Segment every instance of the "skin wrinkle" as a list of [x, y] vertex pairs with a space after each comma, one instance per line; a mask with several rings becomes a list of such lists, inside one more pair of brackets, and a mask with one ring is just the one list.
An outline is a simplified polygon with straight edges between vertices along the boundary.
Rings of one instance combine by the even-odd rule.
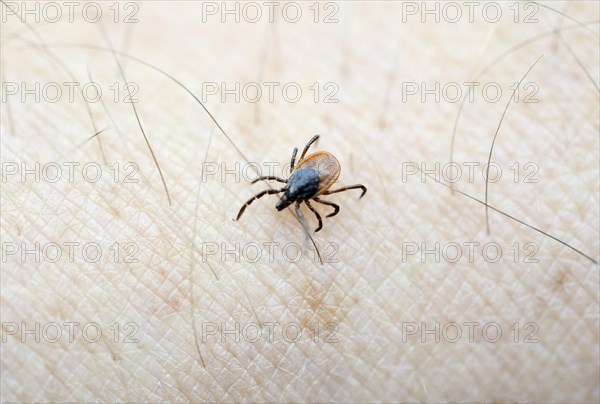
[[[114, 307], [116, 314], [121, 309], [124, 317], [139, 321], [144, 328], [142, 334], [146, 335], [142, 346], [132, 347], [142, 352], [130, 352], [121, 345], [116, 346], [123, 358], [123, 364], [114, 365], [109, 353], [100, 345], [91, 347], [104, 354], [94, 359], [88, 354], [72, 354], [72, 347], [66, 348], [63, 356], [68, 363], [84, 364], [87, 368], [80, 372], [58, 373], [57, 379], [64, 390], [56, 388], [53, 397], [42, 396], [43, 390], [37, 391], [33, 398], [27, 388], [19, 391], [7, 387], [3, 378], [3, 395], [13, 391], [17, 396], [2, 399], [43, 400], [64, 400], [66, 391], [77, 400], [94, 399], [110, 400], [115, 398], [95, 386], [98, 381], [104, 386], [113, 366], [118, 366], [132, 376], [129, 395], [123, 394], [122, 399], [148, 400], [153, 390], [162, 399], [161, 392], [155, 388], [161, 382], [178, 392], [169, 396], [177, 398], [185, 397], [190, 400], [211, 399], [241, 400], [270, 398], [274, 400], [293, 399], [306, 401], [311, 399], [348, 401], [374, 399], [391, 400], [401, 394], [418, 400], [464, 400], [470, 397], [492, 399], [503, 401], [516, 399], [559, 400], [562, 396], [552, 396], [551, 383], [558, 379], [542, 369], [555, 367], [567, 384], [571, 383], [582, 398], [597, 402], [598, 392], [590, 389], [586, 392], [580, 389], [582, 385], [594, 379], [598, 368], [586, 368], [584, 361], [574, 362], [585, 370], [580, 384], [574, 384], [574, 379], [568, 375], [574, 368], [568, 368], [568, 345], [589, 346], [598, 338], [591, 325], [582, 324], [572, 328], [558, 328], [558, 336], [549, 328], [544, 329], [542, 320], [551, 321], [553, 317], [563, 319], [565, 307], [556, 312], [548, 300], [536, 302], [535, 295], [553, 297], [567, 306], [572, 305], [572, 313], [582, 313], [582, 307], [597, 307], [597, 299], [592, 292], [597, 284], [597, 269], [574, 254], [546, 240], [495, 214], [491, 218], [503, 246], [512, 244], [511, 234], [522, 235], [522, 240], [534, 240], [541, 244], [540, 258], [544, 264], [530, 268], [525, 265], [515, 265], [511, 267], [487, 265], [483, 261], [475, 265], [424, 265], [414, 261], [408, 264], [401, 264], [398, 257], [398, 244], [407, 240], [486, 240], [482, 232], [481, 206], [471, 203], [460, 197], [449, 197], [448, 192], [436, 184], [423, 184], [413, 178], [407, 183], [399, 182], [395, 173], [401, 161], [418, 160], [419, 156], [442, 156], [438, 149], [417, 137], [403, 139], [407, 130], [401, 128], [406, 123], [408, 128], [412, 123], [411, 108], [418, 109], [411, 104], [401, 104], [401, 107], [385, 116], [389, 126], [385, 135], [376, 131], [375, 115], [365, 120], [368, 124], [352, 130], [334, 117], [318, 148], [333, 151], [342, 164], [342, 179], [343, 183], [364, 182], [369, 188], [369, 193], [359, 202], [353, 194], [335, 196], [330, 199], [343, 208], [337, 217], [325, 221], [323, 240], [332, 240], [340, 243], [339, 258], [342, 264], [321, 267], [313, 265], [311, 261], [295, 264], [261, 265], [251, 269], [247, 265], [226, 263], [215, 268], [223, 279], [216, 283], [207, 267], [197, 266], [205, 275], [195, 277], [195, 286], [209, 295], [204, 299], [198, 299], [196, 312], [200, 319], [211, 318], [228, 322], [232, 319], [247, 322], [253, 319], [239, 288], [248, 283], [254, 292], [251, 296], [259, 309], [261, 318], [274, 321], [293, 321], [312, 311], [312, 318], [321, 316], [327, 306], [322, 302], [313, 308], [311, 304], [320, 297], [331, 298], [340, 291], [362, 296], [358, 302], [346, 302], [343, 297], [337, 309], [350, 312], [342, 322], [341, 342], [335, 345], [315, 346], [306, 343], [303, 351], [290, 343], [264, 344], [258, 347], [248, 345], [236, 346], [215, 342], [203, 345], [208, 360], [206, 372], [198, 365], [191, 335], [191, 320], [188, 309], [182, 306], [170, 313], [154, 313], [143, 303], [165, 301], [160, 290], [175, 290], [189, 304], [186, 287], [182, 285], [189, 273], [185, 249], [189, 244], [188, 232], [182, 230], [194, 215], [194, 208], [195, 188], [191, 183], [179, 183], [179, 165], [189, 164], [190, 158], [184, 150], [180, 159], [160, 159], [168, 179], [178, 191], [174, 190], [174, 198], [178, 205], [172, 212], [167, 212], [158, 182], [145, 182], [125, 193], [119, 192], [113, 199], [118, 208], [131, 208], [129, 212], [123, 211], [118, 223], [131, 225], [118, 230], [123, 240], [148, 240], [142, 262], [137, 265], [115, 267], [122, 276], [131, 271], [124, 286], [111, 279], [101, 283], [102, 295], [114, 296], [114, 292], [123, 293], [114, 300], [122, 302], [128, 294], [138, 303], [134, 306]], [[232, 224], [229, 220], [247, 193], [257, 189], [245, 183], [221, 185], [213, 181], [213, 191], [203, 195], [200, 212], [216, 216], [212, 223], [207, 219], [200, 219], [199, 239], [205, 240], [246, 242], [250, 240], [271, 238], [282, 242], [293, 241], [303, 243], [304, 238], [297, 223], [286, 214], [273, 211], [274, 200], [258, 202], [248, 211], [244, 221]], [[492, 319], [498, 321], [510, 316], [523, 320], [541, 321], [544, 343], [529, 349], [509, 346], [485, 345], [481, 348], [464, 344], [449, 350], [448, 344], [398, 344], [399, 321], [418, 321], [422, 318], [432, 321]], [[265, 113], [261, 120], [267, 127], [253, 128], [250, 121], [246, 123], [254, 108], [247, 105], [245, 115], [239, 115], [228, 105], [220, 114], [219, 121], [227, 125], [230, 133], [241, 141], [250, 156], [260, 156], [265, 143], [274, 143], [269, 149], [275, 161], [287, 162], [292, 147], [315, 133], [300, 121], [296, 132], [281, 134], [279, 125], [267, 122], [269, 118], [298, 121], [308, 111], [321, 117], [318, 108], [305, 109], [289, 118], [280, 110], [290, 111], [276, 104], [268, 104], [261, 109]], [[495, 186], [491, 196], [493, 202], [511, 197], [511, 206], [507, 201], [497, 206], [520, 208], [517, 216], [535, 224], [546, 224], [557, 232], [560, 237], [587, 247], [587, 251], [599, 251], [594, 235], [598, 228], [581, 229], [580, 223], [572, 225], [569, 216], [558, 216], [552, 221], [545, 217], [535, 215], [530, 206], [532, 201], [543, 198], [532, 188], [529, 193], [511, 194], [509, 186], [505, 191]], [[52, 286], [50, 272], [57, 276], [55, 266], [45, 270], [39, 267], [40, 278], [45, 281], [38, 296], [26, 298], [22, 303], [15, 297], [11, 306], [3, 306], [3, 318], [15, 317], [25, 303], [39, 310], [40, 318], [54, 318], [42, 297], [42, 290]], [[149, 109], [141, 112], [145, 125], [152, 129], [161, 119], [172, 125], [176, 132], [189, 137], [196, 136], [205, 140], [210, 129], [204, 118], [198, 118], [200, 126], [181, 131], [173, 117], [169, 118], [171, 107], [158, 112], [156, 118], [147, 116]], [[571, 282], [576, 282], [573, 288], [580, 292], [573, 295], [552, 289], [543, 282], [548, 271], [559, 273], [559, 269], [549, 264], [554, 260], [559, 260], [559, 266], [572, 266]], [[408, 290], [419, 289], [421, 296], [420, 300], [406, 305], [393, 306], [385, 294], [379, 294], [377, 285], [384, 285], [389, 282], [403, 286]], [[18, 346], [6, 344], [2, 350], [10, 359], [16, 355], [11, 349], [23, 350], [33, 348], [21, 366], [34, 373], [38, 368], [31, 368], [28, 363], [51, 363], [46, 346]], [[78, 186], [84, 188], [76, 200], [78, 211], [72, 211], [72, 219], [78, 218], [88, 205], [95, 204], [105, 216], [113, 215], [108, 207], [109, 198], [85, 202], [85, 186], [78, 184], [71, 189], [64, 191], [66, 201], [71, 199]], [[39, 218], [26, 211], [22, 217], [45, 236], [31, 239], [60, 239], [51, 226], [38, 227]], [[77, 292], [76, 282], [74, 298], [84, 302], [84, 314], [93, 313], [94, 306], [100, 308], [113, 303], [95, 299], [95, 295], [81, 297]], [[387, 380], [398, 380], [398, 376], [406, 373], [397, 366], [405, 359], [415, 371], [413, 377], [406, 379], [398, 386], [381, 387]], [[16, 195], [13, 200], [3, 199], [3, 208], [9, 204], [9, 212], [19, 207], [19, 184], [8, 183], [2, 195]], [[168, 136], [170, 145], [160, 149], [166, 156], [178, 156], [173, 152], [185, 148], [177, 136]], [[572, 173], [581, 173], [580, 167], [591, 167], [595, 157], [581, 161], [568, 159], [565, 152], [565, 161], [574, 165]], [[8, 218], [8, 226], [2, 226], [3, 236], [19, 240], [13, 232], [17, 216]], [[587, 192], [593, 196], [593, 190], [584, 188], [589, 181], [574, 185], [577, 190], [569, 198], [584, 198]], [[106, 379], [90, 376], [98, 363], [106, 358]], [[89, 272], [90, 267], [78, 265], [65, 268], [62, 276]], [[186, 356], [183, 360], [164, 348], [170, 342], [180, 345]], [[520, 397], [519, 388], [524, 386], [518, 379], [526, 380], [532, 386], [539, 384], [549, 388], [547, 393], [529, 386]], [[141, 219], [130, 212], [140, 212], [148, 210], [144, 220], [153, 219], [154, 227], [150, 230], [145, 228]], [[503, 74], [512, 79], [523, 73], [520, 64], [516, 63]], [[112, 139], [105, 144], [109, 153], [119, 148], [120, 141], [111, 132]], [[262, 359], [275, 363], [275, 370], [269, 369], [264, 370], [253, 364]], [[474, 308], [465, 297], [461, 296], [463, 290], [485, 304]], [[37, 382], [41, 383], [57, 369], [49, 366], [45, 371], [37, 374]], [[362, 328], [357, 313], [374, 315], [368, 326]], [[440, 114], [438, 128], [447, 127], [453, 115]], [[477, 144], [484, 148], [491, 133], [478, 133]], [[3, 289], [19, 278], [5, 273], [3, 277]], [[132, 160], [148, 162], [148, 157], [137, 148]], [[348, 106], [354, 113], [368, 115], [368, 110], [357, 105]], [[588, 340], [573, 339], [577, 329], [587, 331]], [[509, 113], [511, 119], [521, 121], [522, 117], [517, 109], [510, 108]], [[356, 62], [363, 60], [364, 54], [354, 50], [350, 59]], [[135, 136], [135, 127], [128, 122], [124, 131], [128, 136]], [[352, 172], [347, 168], [350, 151], [357, 169]], [[503, 297], [501, 293], [514, 289], [516, 282], [518, 289], [514, 297]], [[131, 53], [144, 55], [135, 38]], [[230, 318], [208, 315], [214, 309], [219, 314], [223, 311], [230, 313]], [[132, 121], [132, 114], [122, 113], [117, 121]], [[593, 219], [598, 218], [593, 213], [593, 199], [585, 208]], [[281, 293], [274, 292], [282, 281], [290, 286]], [[572, 66], [573, 77], [569, 80], [577, 80], [580, 74], [577, 66]], [[195, 154], [203, 156], [205, 142], [200, 142]], [[363, 349], [359, 355], [347, 353], [347, 347]], [[226, 146], [222, 139], [215, 141], [217, 150], [224, 150]], [[164, 263], [168, 276], [162, 276], [159, 272], [160, 263]], [[179, 96], [168, 101], [187, 104], [185, 98]], [[202, 113], [196, 105], [188, 109], [199, 117]], [[222, 219], [224, 223], [221, 236], [215, 222]], [[490, 381], [492, 373], [499, 374], [497, 386]], [[94, 217], [91, 212], [80, 219], [82, 224]], [[144, 372], [145, 366], [153, 361], [152, 373]], [[134, 75], [134, 63], [128, 65], [128, 76]], [[211, 79], [211, 73], [200, 75], [199, 81]], [[78, 306], [66, 301], [68, 313]], [[4, 135], [2, 148], [13, 143]], [[569, 186], [569, 182], [557, 181], [562, 190]], [[491, 358], [489, 362], [478, 364], [476, 358]], [[268, 387], [262, 388], [264, 380], [275, 379]], [[374, 92], [368, 87], [365, 92], [372, 101]], [[404, 301], [409, 294], [405, 291], [396, 298]], [[25, 186], [31, 193], [40, 189], [36, 186]], [[525, 363], [531, 363], [522, 374], [519, 368]], [[440, 134], [431, 139], [445, 144]], [[478, 149], [466, 155], [482, 156]], [[177, 284], [169, 284], [169, 277], [181, 281]], [[144, 38], [144, 28], [140, 25], [140, 32], [135, 34]], [[10, 374], [13, 365], [4, 363], [3, 367], [10, 366], [5, 374]], [[593, 49], [588, 40], [576, 46], [588, 46]], [[310, 285], [314, 285], [317, 298], [308, 294], [313, 292]], [[162, 367], [162, 372], [153, 373], [156, 365]], [[481, 387], [481, 391], [475, 394], [473, 384]], [[17, 269], [22, 272], [31, 268], [23, 265]], [[56, 121], [46, 118], [48, 125], [56, 125]], [[506, 278], [493, 278], [501, 273], [507, 273]], [[521, 298], [522, 305], [517, 306], [513, 300]], [[219, 54], [215, 49], [209, 49], [207, 54]], [[502, 140], [498, 145], [500, 150], [507, 145]], [[355, 290], [358, 283], [364, 284], [363, 289]], [[99, 221], [92, 226], [97, 229], [103, 223]], [[432, 111], [437, 105], [425, 105]], [[308, 215], [309, 224], [314, 224], [313, 218]], [[43, 200], [44, 194], [41, 189], [38, 196]], [[81, 120], [81, 128], [85, 128], [87, 123]], [[459, 313], [459, 317], [452, 318], [451, 313]], [[60, 318], [73, 319], [63, 313]], [[217, 357], [213, 350], [219, 350], [221, 356]], [[14, 66], [7, 73], [18, 71]], [[469, 126], [464, 126], [465, 133], [469, 133]], [[288, 33], [282, 33], [282, 38], [288, 38]], [[171, 94], [170, 89], [165, 88], [163, 92]], [[555, 140], [555, 134], [545, 136]], [[539, 153], [533, 158], [540, 158], [544, 153]], [[511, 383], [519, 383], [517, 387], [510, 387]], [[362, 140], [372, 138], [371, 144]], [[173, 330], [179, 331], [177, 336], [172, 335]], [[591, 223], [582, 217], [580, 222]], [[487, 296], [497, 290], [498, 295]], [[70, 222], [65, 221], [62, 227], [68, 226]], [[271, 306], [274, 296], [278, 301]], [[550, 259], [543, 258], [548, 251]], [[105, 194], [95, 191], [94, 196]], [[542, 309], [531, 314], [534, 308]], [[200, 73], [208, 63], [203, 63]], [[511, 126], [511, 132], [519, 129]], [[302, 282], [306, 282], [309, 288], [305, 288]], [[153, 105], [146, 100], [145, 106]], [[166, 106], [157, 104], [156, 109]], [[472, 184], [474, 189], [481, 184]], [[188, 380], [187, 385], [179, 380]], [[403, 136], [392, 136], [399, 132]], [[128, 188], [116, 186], [112, 189]], [[133, 190], [144, 190], [138, 194]], [[468, 148], [460, 153], [470, 152]], [[382, 189], [388, 183], [390, 188]], [[588, 285], [582, 282], [588, 278]], [[389, 327], [395, 322], [396, 328]]]

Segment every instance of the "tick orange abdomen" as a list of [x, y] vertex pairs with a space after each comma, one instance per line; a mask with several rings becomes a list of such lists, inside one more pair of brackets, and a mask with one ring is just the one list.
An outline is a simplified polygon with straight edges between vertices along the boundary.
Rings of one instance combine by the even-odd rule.
[[320, 151], [306, 156], [294, 169], [305, 168], [311, 168], [319, 172], [319, 190], [316, 196], [328, 190], [337, 180], [341, 172], [341, 167], [337, 159], [330, 153], [324, 151]]

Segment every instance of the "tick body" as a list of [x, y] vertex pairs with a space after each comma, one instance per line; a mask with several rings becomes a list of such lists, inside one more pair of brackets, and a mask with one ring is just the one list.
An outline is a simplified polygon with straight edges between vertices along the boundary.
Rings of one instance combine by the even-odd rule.
[[310, 146], [320, 137], [316, 134], [306, 145], [296, 166], [296, 156], [298, 149], [294, 149], [291, 160], [290, 170], [291, 174], [288, 179], [272, 176], [264, 176], [256, 178], [252, 183], [264, 180], [271, 180], [286, 183], [286, 186], [280, 189], [268, 189], [257, 194], [246, 202], [239, 211], [236, 220], [240, 219], [246, 208], [255, 200], [265, 195], [283, 193], [275, 207], [279, 212], [294, 203], [298, 215], [300, 205], [304, 202], [315, 215], [319, 223], [315, 233], [322, 229], [322, 220], [320, 215], [312, 205], [311, 201], [330, 206], [335, 210], [325, 217], [335, 216], [340, 210], [339, 206], [331, 202], [319, 198], [323, 196], [352, 189], [362, 189], [361, 199], [368, 189], [360, 184], [345, 187], [334, 190], [329, 190], [339, 177], [341, 171], [341, 167], [337, 159], [330, 153], [323, 151], [313, 153], [305, 157]]

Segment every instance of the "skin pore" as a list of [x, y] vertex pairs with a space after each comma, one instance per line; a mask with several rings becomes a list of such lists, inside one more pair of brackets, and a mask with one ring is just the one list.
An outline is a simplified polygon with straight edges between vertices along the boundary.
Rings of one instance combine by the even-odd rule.
[[[11, 14], [2, 28], [2, 82], [21, 84], [58, 82], [63, 92], [59, 102], [50, 102], [52, 85], [37, 103], [32, 96], [7, 95], [2, 107], [2, 269], [1, 273], [2, 359], [2, 400], [23, 401], [475, 401], [597, 402], [600, 398], [598, 297], [599, 215], [598, 23], [587, 24], [599, 14], [596, 2], [544, 3], [565, 14], [523, 3], [500, 3], [504, 17], [496, 24], [484, 20], [479, 7], [470, 23], [466, 6], [458, 24], [414, 14], [401, 3], [319, 3], [318, 22], [310, 3], [301, 3], [302, 18], [294, 24], [279, 16], [270, 24], [265, 7], [259, 23], [207, 14], [201, 2], [139, 2], [134, 24], [122, 23], [133, 10], [120, 3], [118, 23], [107, 2], [101, 24], [78, 19], [25, 24]], [[312, 236], [325, 263], [319, 262], [292, 208], [276, 212], [277, 196], [265, 196], [248, 207], [239, 222], [232, 221], [243, 203], [268, 184], [250, 184], [256, 170], [286, 176], [293, 147], [301, 149], [317, 133], [322, 136], [310, 151], [328, 150], [342, 165], [338, 187], [360, 183], [370, 189], [360, 201], [360, 189], [322, 197], [341, 206], [339, 215], [325, 219], [331, 208], [319, 204], [324, 229]], [[545, 235], [490, 209], [487, 233], [485, 206], [434, 181], [435, 175], [447, 184], [455, 166], [448, 166], [452, 132], [460, 103], [455, 100], [457, 87], [467, 97], [470, 82], [477, 82], [457, 121], [452, 160], [462, 169], [454, 188], [484, 201], [485, 167], [497, 128], [492, 159], [502, 176], [488, 183], [488, 204], [550, 235]], [[89, 82], [98, 83], [103, 95], [87, 109], [80, 90]], [[186, 86], [214, 116], [221, 129], [185, 89], [146, 62], [161, 69]], [[544, 33], [550, 34], [495, 60], [510, 48]], [[318, 222], [305, 206], [301, 209], [310, 233]], [[44, 254], [9, 254], [10, 248], [35, 250], [37, 242]], [[21, 165], [34, 170], [38, 161], [40, 176], [21, 177]], [[67, 98], [71, 75], [79, 84], [72, 102]], [[263, 95], [255, 104], [256, 87], [246, 83], [259, 83]], [[58, 244], [62, 258], [53, 263], [54, 243]], [[517, 90], [513, 87], [542, 55]], [[164, 176], [168, 197], [148, 144]], [[63, 178], [51, 182], [57, 163]], [[303, 91], [297, 102], [290, 102], [298, 86]], [[102, 255], [93, 263], [94, 248], [97, 244]], [[524, 22], [533, 9], [536, 22]], [[333, 12], [337, 22], [323, 22]], [[513, 100], [498, 125], [511, 95]]]

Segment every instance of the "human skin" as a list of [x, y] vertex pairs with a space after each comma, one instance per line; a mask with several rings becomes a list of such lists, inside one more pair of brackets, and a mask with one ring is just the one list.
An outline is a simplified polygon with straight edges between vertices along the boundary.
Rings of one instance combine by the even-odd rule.
[[[173, 203], [169, 203], [130, 103], [124, 103], [123, 79], [111, 52], [73, 47], [47, 47], [82, 82], [100, 82], [109, 115], [98, 102], [91, 105], [96, 129], [108, 129], [85, 143], [95, 130], [80, 97], [73, 102], [21, 102], [17, 94], [3, 103], [2, 118], [2, 401], [14, 401], [490, 401], [597, 402], [600, 398], [598, 295], [599, 218], [598, 149], [598, 24], [568, 30], [531, 44], [499, 61], [478, 83], [499, 83], [504, 94], [499, 102], [488, 102], [477, 89], [474, 102], [466, 104], [456, 132], [454, 159], [465, 170], [456, 188], [483, 201], [485, 184], [481, 174], [498, 124], [513, 88], [540, 55], [544, 55], [523, 81], [537, 84], [536, 102], [525, 102], [525, 87], [508, 108], [495, 143], [492, 158], [502, 169], [502, 180], [488, 185], [490, 205], [573, 246], [588, 257], [496, 211], [489, 211], [490, 233], [486, 232], [485, 206], [420, 175], [407, 175], [415, 163], [429, 169], [449, 162], [450, 138], [459, 103], [407, 94], [405, 83], [465, 83], [504, 50], [538, 34], [577, 23], [541, 7], [535, 24], [514, 24], [507, 4], [502, 7], [507, 18], [494, 25], [476, 16], [476, 23], [421, 22], [418, 14], [401, 23], [402, 3], [339, 3], [338, 23], [315, 23], [307, 2], [301, 23], [221, 23], [216, 15], [203, 24], [201, 3], [142, 2], [134, 27], [102, 20], [112, 42], [106, 43], [96, 22], [30, 24], [41, 37], [37, 37], [13, 15], [2, 29], [3, 82], [69, 82], [69, 74], [43, 49], [23, 46], [28, 43], [74, 43], [116, 48], [162, 68], [200, 96], [203, 83], [296, 82], [305, 90], [298, 103], [264, 99], [258, 104], [208, 95], [205, 104], [230, 137], [230, 142], [193, 98], [169, 78], [131, 59], [119, 57], [127, 80], [138, 84], [136, 110], [163, 172]], [[279, 176], [294, 147], [301, 149], [316, 132], [322, 135], [314, 149], [332, 152], [343, 166], [338, 186], [363, 183], [369, 190], [361, 200], [357, 190], [323, 197], [341, 206], [339, 215], [324, 219], [324, 228], [313, 236], [326, 263], [319, 264], [292, 209], [276, 212], [274, 195], [254, 202], [238, 222], [232, 221], [243, 203], [266, 184], [250, 184], [246, 175], [221, 177], [222, 167], [242, 173], [247, 166], [235, 146], [252, 162], [274, 162]], [[7, 163], [24, 163], [31, 169], [36, 162], [78, 162], [74, 181], [53, 182], [7, 174]], [[32, 249], [55, 241], [63, 247], [63, 258], [56, 263], [8, 253], [9, 242]], [[580, 2], [566, 8], [554, 1], [551, 6], [582, 22], [599, 13], [597, 2]], [[237, 245], [261, 245], [261, 258], [220, 254]], [[91, 161], [103, 166], [102, 179], [94, 183], [81, 178], [81, 166]], [[82, 258], [81, 244], [98, 242], [104, 255], [96, 264]], [[83, 337], [82, 328], [93, 321], [103, 332], [97, 343]], [[337, 103], [324, 103], [326, 81], [338, 85]], [[128, 162], [137, 163], [136, 183], [124, 182]], [[493, 242], [503, 250], [497, 263], [483, 246]], [[300, 259], [293, 263], [294, 249], [282, 254], [286, 242], [302, 248]], [[137, 245], [136, 262], [123, 262], [129, 245]], [[434, 249], [437, 242], [446, 254], [421, 256], [421, 248]], [[451, 263], [453, 242], [463, 247], [461, 259]], [[308, 229], [318, 224], [310, 211], [302, 208]], [[66, 243], [76, 243], [74, 262], [68, 262]], [[78, 322], [71, 342], [64, 322]], [[53, 343], [55, 330], [48, 323], [60, 324], [63, 336]], [[299, 342], [291, 342], [296, 324], [304, 330]], [[110, 87], [115, 81], [121, 83], [116, 104]], [[468, 178], [466, 166], [477, 162], [474, 180]], [[564, 43], [568, 43], [592, 78], [588, 77]], [[22, 329], [31, 330], [40, 323], [39, 341]], [[262, 324], [262, 337], [251, 343], [257, 329], [250, 324]], [[308, 87], [320, 82], [318, 103]], [[275, 243], [272, 260], [264, 243]], [[331, 208], [314, 204], [324, 217]], [[463, 332], [455, 342], [455, 322]]]

